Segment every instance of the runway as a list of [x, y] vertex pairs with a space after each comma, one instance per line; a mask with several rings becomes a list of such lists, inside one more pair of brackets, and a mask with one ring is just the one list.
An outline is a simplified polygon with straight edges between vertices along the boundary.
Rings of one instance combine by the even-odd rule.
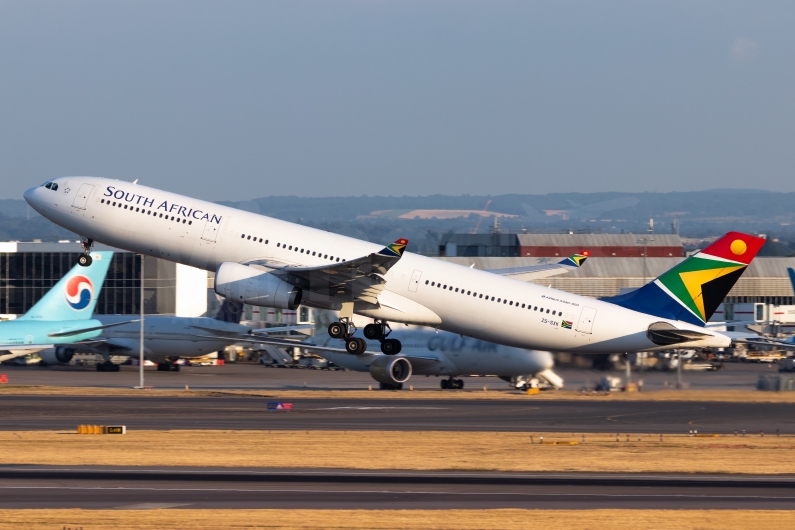
[[387, 394], [378, 394], [379, 399], [292, 399], [292, 411], [267, 411], [267, 402], [278, 400], [278, 391], [271, 397], [151, 397], [0, 396], [0, 430], [74, 430], [78, 424], [122, 424], [131, 429], [337, 430], [410, 430], [556, 432], [686, 433], [694, 428], [702, 432], [729, 434], [737, 431], [795, 434], [795, 405], [782, 403], [656, 402], [562, 401], [518, 401], [443, 399], [389, 400]]
[[[145, 369], [145, 383], [159, 389], [181, 389], [188, 385], [192, 389], [210, 390], [231, 389], [266, 390], [313, 389], [318, 390], [367, 389], [369, 384], [377, 388], [377, 384], [368, 373], [306, 369], [269, 368], [255, 363], [232, 363], [222, 366], [183, 367], [180, 372], [158, 372], [153, 366]], [[139, 384], [138, 367], [121, 365], [119, 372], [98, 373], [93, 366], [14, 366], [2, 365], [0, 372], [6, 374], [10, 384], [33, 385], [98, 387], [116, 387], [129, 388]], [[753, 389], [760, 376], [776, 372], [773, 365], [742, 363], [727, 363], [724, 369], [714, 372], [685, 372], [683, 376], [684, 383], [693, 389]], [[557, 367], [553, 370], [565, 380], [565, 389], [591, 388], [606, 375], [623, 377], [623, 372], [605, 372], [577, 368]], [[673, 372], [645, 371], [632, 373], [633, 381], [642, 379], [646, 390], [660, 390], [673, 387], [678, 377]], [[509, 390], [509, 384], [495, 377], [465, 377], [465, 389], [481, 389], [486, 384], [490, 390]], [[416, 389], [439, 390], [442, 377], [412, 377], [408, 382]]]
[[443, 473], [298, 469], [150, 468], [36, 466], [0, 466], [0, 509], [17, 508], [149, 509], [170, 507], [183, 508], [448, 509], [526, 508], [567, 509], [618, 508], [641, 509], [788, 509], [795, 500], [795, 477], [690, 475], [550, 474], [447, 472]]

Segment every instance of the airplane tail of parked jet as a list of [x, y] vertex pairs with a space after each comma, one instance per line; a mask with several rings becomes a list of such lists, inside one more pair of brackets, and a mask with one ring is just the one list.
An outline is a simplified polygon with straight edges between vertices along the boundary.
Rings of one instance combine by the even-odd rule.
[[219, 321], [239, 324], [241, 320], [243, 308], [243, 304], [240, 303], [227, 298], [225, 298], [220, 307], [214, 319]]
[[787, 269], [793, 290], [795, 291], [795, 269], [791, 268]]
[[762, 238], [736, 232], [730, 232], [707, 247], [666, 272], [651, 282], [632, 292], [602, 300], [636, 311], [668, 319], [685, 321], [697, 325], [704, 326], [766, 241]]
[[87, 320], [91, 318], [107, 272], [111, 263], [113, 251], [98, 251], [91, 254], [93, 260], [90, 266], [84, 267], [77, 264], [27, 312], [18, 320]]

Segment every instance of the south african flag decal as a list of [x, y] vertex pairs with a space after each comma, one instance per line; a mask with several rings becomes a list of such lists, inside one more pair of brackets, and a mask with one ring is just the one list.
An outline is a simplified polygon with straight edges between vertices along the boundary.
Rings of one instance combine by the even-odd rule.
[[572, 329], [572, 321], [568, 321], [564, 320], [561, 323], [561, 327], [565, 329]]

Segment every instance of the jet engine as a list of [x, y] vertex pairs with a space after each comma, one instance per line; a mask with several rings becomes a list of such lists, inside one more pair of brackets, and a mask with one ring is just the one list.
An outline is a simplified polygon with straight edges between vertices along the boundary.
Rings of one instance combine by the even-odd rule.
[[384, 355], [375, 360], [370, 366], [370, 374], [378, 382], [390, 385], [397, 385], [406, 382], [410, 377], [412, 373], [411, 363], [404, 357], [400, 357]]
[[65, 364], [71, 361], [75, 353], [75, 349], [64, 346], [59, 346], [55, 348], [50, 348], [40, 351], [38, 354], [44, 364], [52, 365], [57, 364]]
[[241, 264], [230, 262], [223, 262], [216, 271], [215, 284], [215, 292], [228, 299], [252, 305], [285, 309], [295, 309], [300, 305], [302, 297], [302, 290], [284, 281], [272, 274]]

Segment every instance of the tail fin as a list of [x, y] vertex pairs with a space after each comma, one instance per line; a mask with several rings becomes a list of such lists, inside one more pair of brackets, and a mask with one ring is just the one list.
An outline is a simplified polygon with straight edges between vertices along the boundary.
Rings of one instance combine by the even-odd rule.
[[667, 319], [680, 320], [703, 326], [712, 316], [720, 304], [764, 244], [765, 239], [736, 232], [730, 232], [703, 250], [692, 256], [648, 284], [632, 292], [602, 300], [630, 309]]
[[566, 258], [559, 263], [559, 265], [569, 266], [574, 267], [581, 267], [591, 253], [587, 249]]
[[404, 238], [400, 238], [380, 251], [379, 250], [378, 254], [387, 256], [400, 258], [403, 254], [408, 243], [408, 240]]
[[28, 311], [19, 319], [34, 320], [86, 320], [91, 318], [100, 292], [114, 253], [110, 251], [100, 251], [91, 253], [93, 260], [89, 267], [83, 267], [77, 264]]
[[224, 299], [217, 314], [213, 319], [225, 322], [229, 322], [239, 324], [242, 316], [243, 304], [229, 299]]

